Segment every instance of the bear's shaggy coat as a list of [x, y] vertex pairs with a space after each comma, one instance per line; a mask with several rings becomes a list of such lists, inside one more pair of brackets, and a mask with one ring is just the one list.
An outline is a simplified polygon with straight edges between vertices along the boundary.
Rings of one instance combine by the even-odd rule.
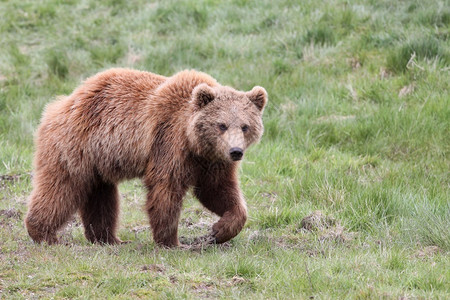
[[118, 181], [137, 177], [142, 178], [148, 192], [146, 206], [155, 242], [166, 247], [179, 246], [177, 228], [184, 195], [189, 187], [193, 187], [194, 194], [204, 206], [221, 217], [212, 227], [211, 240], [218, 243], [225, 242], [237, 235], [243, 227], [247, 217], [246, 205], [238, 185], [237, 166], [246, 148], [260, 139], [263, 131], [261, 116], [267, 100], [267, 94], [263, 88], [257, 87], [246, 93], [219, 84], [207, 74], [191, 70], [178, 73], [170, 78], [147, 72], [125, 69], [111, 69], [89, 78], [69, 96], [61, 98], [47, 107], [37, 132], [33, 189], [25, 222], [30, 236], [37, 242], [57, 243], [57, 232], [78, 210], [84, 226], [86, 238], [92, 242], [115, 244], [121, 242], [117, 235], [119, 204]]

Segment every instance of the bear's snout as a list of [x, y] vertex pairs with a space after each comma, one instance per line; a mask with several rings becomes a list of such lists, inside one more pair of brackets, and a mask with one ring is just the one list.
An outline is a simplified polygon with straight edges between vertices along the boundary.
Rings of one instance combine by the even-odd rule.
[[230, 149], [230, 155], [233, 161], [237, 161], [242, 159], [243, 155], [243, 149], [242, 149], [238, 147], [234, 147]]

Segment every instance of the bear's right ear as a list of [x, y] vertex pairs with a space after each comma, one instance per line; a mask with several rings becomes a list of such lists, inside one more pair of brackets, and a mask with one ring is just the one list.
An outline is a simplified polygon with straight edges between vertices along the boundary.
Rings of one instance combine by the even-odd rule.
[[252, 90], [246, 93], [249, 100], [255, 104], [258, 109], [262, 112], [267, 102], [267, 100], [268, 96], [266, 91], [263, 87], [257, 86], [255, 86]]
[[202, 108], [203, 107], [215, 99], [215, 92], [211, 87], [204, 83], [202, 83], [194, 88], [192, 95], [192, 100], [193, 98], [194, 103], [198, 108]]

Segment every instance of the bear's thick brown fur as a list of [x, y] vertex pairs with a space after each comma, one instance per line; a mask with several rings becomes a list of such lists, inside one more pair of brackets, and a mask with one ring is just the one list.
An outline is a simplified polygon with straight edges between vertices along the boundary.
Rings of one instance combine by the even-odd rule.
[[211, 240], [220, 243], [230, 240], [240, 232], [247, 218], [246, 204], [238, 185], [237, 165], [247, 147], [259, 140], [263, 132], [262, 113], [267, 100], [267, 93], [262, 87], [255, 87], [249, 92], [241, 92], [219, 84], [207, 74], [191, 70], [179, 72], [170, 78], [147, 72], [125, 69], [111, 69], [89, 78], [69, 96], [61, 98], [47, 107], [37, 132], [33, 189], [25, 222], [30, 236], [37, 242], [57, 243], [57, 232], [78, 210], [84, 226], [86, 238], [92, 242], [115, 244], [121, 242], [116, 233], [119, 211], [119, 195], [116, 184], [122, 180], [141, 177], [148, 192], [146, 206], [155, 243], [169, 247], [179, 246], [177, 231], [183, 198], [188, 188], [192, 187], [195, 195], [205, 207], [221, 217], [212, 227]]

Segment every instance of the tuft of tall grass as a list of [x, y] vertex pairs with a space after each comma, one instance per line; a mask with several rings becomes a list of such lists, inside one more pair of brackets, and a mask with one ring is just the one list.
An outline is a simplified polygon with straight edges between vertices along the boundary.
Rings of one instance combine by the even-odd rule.
[[408, 62], [415, 56], [420, 60], [437, 60], [444, 65], [450, 64], [450, 53], [441, 45], [441, 41], [431, 36], [424, 37], [419, 37], [403, 43], [389, 53], [387, 60], [387, 67], [391, 70], [398, 73], [405, 72], [407, 69]]
[[49, 75], [51, 75], [55, 76], [59, 79], [61, 80], [65, 80], [69, 72], [69, 60], [66, 53], [59, 51], [54, 50], [48, 52], [46, 61], [49, 69]]
[[306, 32], [305, 39], [307, 42], [312, 43], [319, 45], [334, 45], [336, 40], [335, 34], [333, 30], [333, 28], [328, 25], [322, 24], [320, 24], [316, 27], [314, 27]]
[[449, 252], [450, 250], [450, 221], [449, 217], [450, 213], [450, 205], [448, 202], [442, 206], [444, 206], [442, 212], [440, 212], [425, 203], [419, 203], [415, 204], [411, 214], [411, 218], [408, 220], [410, 224], [407, 224], [407, 231], [414, 236], [417, 237], [420, 242], [425, 245], [437, 246], [444, 251]]

